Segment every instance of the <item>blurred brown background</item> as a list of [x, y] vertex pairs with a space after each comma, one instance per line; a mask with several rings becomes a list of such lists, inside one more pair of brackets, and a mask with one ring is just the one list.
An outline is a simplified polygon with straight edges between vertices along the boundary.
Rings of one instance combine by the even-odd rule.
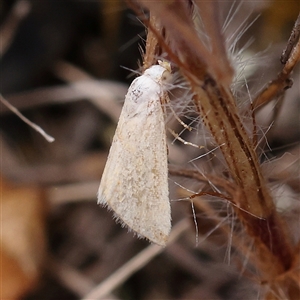
[[[134, 76], [130, 70], [137, 70], [142, 61], [140, 48], [144, 47], [146, 34], [143, 25], [122, 1], [17, 1], [2, 0], [0, 4], [1, 40], [0, 93], [30, 119], [55, 138], [55, 142], [50, 144], [1, 104], [1, 137], [2, 215], [1, 219], [2, 299], [46, 300], [69, 299], [80, 299], [92, 288], [111, 274], [148, 245], [147, 241], [139, 240], [112, 220], [112, 214], [96, 205], [96, 193], [125, 93]], [[123, 283], [108, 299], [242, 299], [254, 299], [256, 291], [246, 279], [240, 279], [239, 274], [223, 263], [226, 246], [221, 239], [215, 248], [214, 241], [204, 241], [199, 247], [195, 247], [195, 236], [189, 203], [179, 203], [172, 205], [174, 224], [179, 219], [190, 218], [191, 228], [174, 244]], [[261, 1], [259, 5], [251, 7], [253, 17], [260, 13], [260, 19], [243, 35], [244, 40], [255, 37], [250, 50], [257, 52], [269, 47], [270, 62], [264, 67], [264, 83], [274, 77], [279, 67], [279, 57], [299, 11], [299, 4], [297, 0], [282, 2]], [[291, 126], [292, 117], [289, 111], [284, 111], [277, 130], [270, 139], [270, 147], [283, 147], [299, 142], [300, 133], [297, 113]], [[299, 113], [299, 86], [290, 93], [290, 110]], [[236, 19], [250, 13], [246, 2]], [[299, 85], [299, 76], [296, 72], [295, 79]]]

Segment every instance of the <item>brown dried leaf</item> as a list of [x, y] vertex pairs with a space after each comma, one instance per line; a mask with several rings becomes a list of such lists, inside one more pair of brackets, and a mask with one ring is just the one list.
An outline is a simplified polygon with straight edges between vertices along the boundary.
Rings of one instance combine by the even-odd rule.
[[18, 186], [7, 182], [1, 178], [2, 191], [1, 204], [1, 282], [2, 289], [1, 294], [1, 299], [17, 299], [32, 287], [36, 282], [39, 274], [41, 263], [45, 254], [44, 211], [44, 206], [43, 195], [40, 189], [33, 187]]

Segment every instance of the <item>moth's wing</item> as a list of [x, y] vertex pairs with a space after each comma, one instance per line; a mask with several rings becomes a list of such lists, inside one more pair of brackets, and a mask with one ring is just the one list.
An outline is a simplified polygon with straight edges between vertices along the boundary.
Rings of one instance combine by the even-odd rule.
[[148, 101], [152, 109], [147, 111], [140, 107], [142, 112], [128, 118], [128, 107], [123, 109], [112, 144], [106, 165], [102, 177], [98, 193], [98, 203], [107, 206], [114, 211], [116, 218], [133, 230], [140, 236], [145, 237], [151, 241], [160, 245], [165, 245], [171, 228], [171, 216], [169, 199], [168, 184], [167, 150], [165, 129], [163, 113], [160, 102], [156, 99], [158, 95], [152, 94], [153, 100]]

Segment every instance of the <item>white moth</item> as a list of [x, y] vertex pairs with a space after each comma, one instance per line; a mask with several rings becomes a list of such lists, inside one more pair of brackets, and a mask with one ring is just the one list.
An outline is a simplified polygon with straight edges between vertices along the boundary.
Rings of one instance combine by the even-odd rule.
[[160, 62], [160, 65], [155, 65], [146, 70], [143, 75], [134, 80], [128, 90], [111, 147], [98, 192], [98, 204], [106, 206], [114, 212], [114, 217], [124, 225], [135, 231], [138, 235], [162, 246], [166, 244], [171, 228], [171, 217], [168, 186], [168, 175], [167, 154], [166, 135], [163, 109], [161, 105], [166, 95], [166, 89], [171, 77], [170, 63]]

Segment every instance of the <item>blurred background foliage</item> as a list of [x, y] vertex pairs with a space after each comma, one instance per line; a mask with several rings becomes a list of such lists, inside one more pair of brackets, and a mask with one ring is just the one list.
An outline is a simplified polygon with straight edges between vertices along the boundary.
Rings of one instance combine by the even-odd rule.
[[[0, 4], [1, 39], [0, 92], [27, 117], [38, 124], [57, 140], [50, 144], [1, 105], [1, 212], [2, 297], [6, 299], [42, 300], [78, 299], [145, 247], [149, 243], [137, 239], [114, 223], [110, 214], [96, 206], [96, 193], [117, 118], [128, 85], [134, 77], [130, 70], [137, 70], [142, 61], [141, 55], [146, 35], [144, 27], [123, 1], [50, 1], [2, 0]], [[201, 249], [193, 249], [195, 233], [191, 230], [190, 235], [184, 237], [181, 244], [172, 246], [127, 281], [117, 292], [119, 299], [238, 299], [248, 282], [238, 281], [238, 273], [234, 273], [223, 265], [223, 258], [220, 249], [213, 249], [208, 241]], [[244, 41], [255, 36], [251, 49], [256, 52], [269, 48], [283, 49], [299, 11], [299, 1], [260, 1], [252, 12], [253, 16], [262, 14], [243, 37]], [[281, 140], [276, 136], [272, 142], [276, 147], [299, 140], [299, 128], [284, 131], [290, 138]], [[189, 215], [189, 207], [179, 203], [174, 214], [174, 219]], [[197, 264], [207, 272], [193, 269], [193, 261], [187, 261], [191, 251], [196, 252]], [[84, 86], [80, 88], [74, 84], [92, 79], [97, 81], [97, 87]], [[246, 8], [238, 13], [242, 16], [250, 13]], [[279, 55], [272, 60], [279, 66]], [[276, 74], [266, 74], [266, 78], [273, 78]]]

